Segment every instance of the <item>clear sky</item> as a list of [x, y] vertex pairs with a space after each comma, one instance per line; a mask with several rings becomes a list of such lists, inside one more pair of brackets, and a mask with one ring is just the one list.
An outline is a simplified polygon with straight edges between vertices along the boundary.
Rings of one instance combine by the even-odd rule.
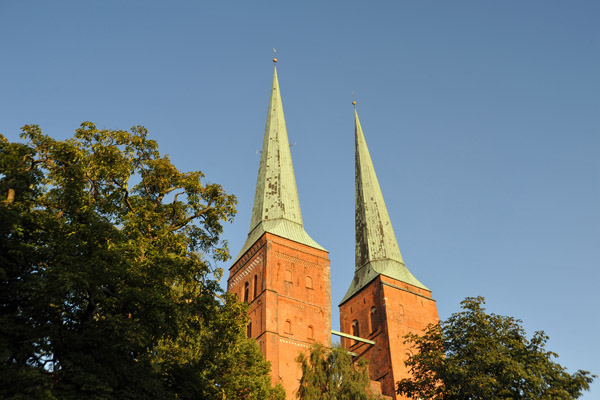
[[[210, 181], [219, 183], [239, 198], [238, 216], [224, 234], [235, 257], [248, 232], [272, 75], [272, 47], [277, 49], [279, 79], [295, 170], [305, 228], [316, 241], [330, 251], [334, 330], [339, 327], [337, 305], [349, 286], [354, 271], [354, 159], [352, 93], [357, 99], [360, 119], [405, 262], [414, 275], [432, 290], [442, 320], [458, 310], [462, 298], [479, 295], [486, 297], [489, 312], [521, 318], [528, 333], [543, 329], [550, 337], [548, 348], [560, 354], [558, 361], [572, 370], [581, 368], [600, 374], [599, 250], [600, 243], [600, 1], [296, 1], [53, 1], [1, 0], [0, 5], [0, 132], [15, 141], [22, 125], [35, 123], [54, 138], [70, 137], [82, 121], [92, 121], [105, 128], [123, 129], [142, 124], [181, 170], [202, 170]], [[595, 383], [585, 400], [600, 398], [600, 383]]]

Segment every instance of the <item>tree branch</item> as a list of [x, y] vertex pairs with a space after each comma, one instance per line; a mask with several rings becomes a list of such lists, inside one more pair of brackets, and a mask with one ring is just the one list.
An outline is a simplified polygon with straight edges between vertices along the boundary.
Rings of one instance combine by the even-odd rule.
[[176, 193], [173, 200], [172, 204], [175, 204], [177, 201], [178, 196], [187, 192], [184, 191], [182, 192]]
[[171, 224], [171, 230], [172, 232], [177, 230], [183, 227], [193, 220], [203, 215], [208, 211], [210, 210], [212, 204], [208, 204], [206, 207], [185, 219], [180, 223], [181, 224], [175, 225]]
[[162, 200], [166, 194], [167, 194], [177, 189], [181, 189], [183, 187], [175, 186], [161, 192], [157, 198], [158, 202], [162, 202]]
[[130, 211], [135, 213], [136, 211], [132, 205], [129, 200], [129, 193], [127, 189], [123, 187], [123, 185], [113, 178], [113, 183], [119, 187], [124, 192], [125, 196], [125, 201]]

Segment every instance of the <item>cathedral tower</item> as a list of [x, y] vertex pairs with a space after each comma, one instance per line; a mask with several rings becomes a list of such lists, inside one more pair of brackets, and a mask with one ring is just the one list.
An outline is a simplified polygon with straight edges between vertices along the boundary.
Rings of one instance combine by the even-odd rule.
[[261, 156], [249, 234], [246, 241], [231, 267], [228, 282], [228, 291], [236, 293], [240, 299], [249, 303], [250, 324], [247, 329], [249, 337], [255, 337], [267, 360], [271, 362], [273, 383], [283, 383], [288, 399], [293, 399], [298, 388], [301, 371], [295, 359], [301, 351], [306, 353], [314, 341], [329, 345], [331, 340], [330, 270], [328, 252], [311, 238], [304, 230], [283, 111], [276, 68], [275, 68]]
[[383, 394], [396, 399], [395, 382], [410, 376], [404, 362], [413, 350], [408, 344], [404, 344], [404, 336], [410, 332], [421, 332], [429, 323], [437, 323], [439, 319], [436, 304], [431, 295], [431, 291], [414, 277], [404, 264], [365, 140], [358, 116], [355, 108], [355, 148], [356, 202], [355, 226], [356, 240], [356, 254], [354, 278], [349, 289], [340, 304], [340, 330], [376, 343], [374, 344], [343, 338], [342, 344], [359, 357], [365, 357], [370, 361], [369, 365], [371, 380], [380, 382]]

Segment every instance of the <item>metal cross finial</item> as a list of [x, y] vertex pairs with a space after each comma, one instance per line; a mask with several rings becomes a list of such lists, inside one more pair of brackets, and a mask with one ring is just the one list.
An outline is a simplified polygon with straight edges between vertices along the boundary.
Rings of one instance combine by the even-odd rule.
[[277, 49], [273, 48], [274, 55], [273, 62], [276, 64], [278, 60], [276, 57], [276, 50]]
[[357, 105], [356, 97], [354, 93], [355, 92], [352, 92], [352, 96], [353, 100], [352, 103], [355, 109], [356, 109], [356, 103]]

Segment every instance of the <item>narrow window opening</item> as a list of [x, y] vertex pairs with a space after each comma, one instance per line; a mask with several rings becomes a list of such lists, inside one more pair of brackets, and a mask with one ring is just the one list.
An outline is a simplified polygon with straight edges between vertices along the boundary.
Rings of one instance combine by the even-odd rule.
[[245, 282], [244, 289], [244, 302], [248, 302], [249, 298], [249, 282]]
[[252, 337], [252, 322], [249, 322], [247, 326], [247, 337], [250, 338]]
[[376, 307], [372, 307], [371, 310], [370, 315], [371, 331], [372, 333], [376, 331], [378, 328], [377, 310]]
[[[354, 320], [352, 323], [352, 335], [358, 337], [360, 337], [359, 326], [359, 324], [357, 320]], [[360, 343], [358, 341], [354, 341], [353, 345], [354, 344]]]
[[306, 286], [307, 288], [312, 289], [313, 287], [313, 281], [311, 277], [310, 276], [306, 276]]
[[253, 298], [256, 298], [258, 293], [258, 282], [257, 275], [254, 275], [253, 286]]
[[292, 334], [292, 325], [290, 320], [286, 320], [284, 326], [284, 333], [288, 334]]

